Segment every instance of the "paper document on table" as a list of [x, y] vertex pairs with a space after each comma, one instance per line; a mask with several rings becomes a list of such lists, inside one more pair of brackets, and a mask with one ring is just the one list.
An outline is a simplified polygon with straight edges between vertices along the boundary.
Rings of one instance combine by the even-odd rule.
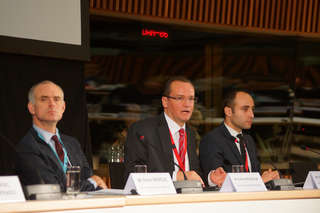
[[125, 190], [121, 189], [103, 189], [101, 190], [88, 192], [88, 194], [93, 195], [127, 195], [131, 194], [131, 193]]

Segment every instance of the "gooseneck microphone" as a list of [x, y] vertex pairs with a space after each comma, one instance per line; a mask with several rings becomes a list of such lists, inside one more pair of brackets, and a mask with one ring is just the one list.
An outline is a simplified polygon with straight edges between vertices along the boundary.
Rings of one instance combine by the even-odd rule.
[[[3, 141], [13, 150], [15, 155], [14, 158], [15, 158], [14, 160], [16, 161], [18, 157], [18, 152], [16, 148], [8, 137], [7, 137], [0, 132], [0, 137], [2, 140]], [[42, 185], [43, 183], [44, 185], [44, 182], [39, 173], [38, 169], [36, 168], [34, 168], [33, 163], [28, 160], [24, 161], [25, 165], [32, 169], [33, 172], [37, 175], [38, 179]], [[15, 161], [14, 163], [16, 163]]]
[[184, 180], [188, 180], [186, 175], [182, 168], [176, 163], [174, 161], [174, 165], [178, 167], [181, 171], [183, 173], [184, 179]]
[[[29, 173], [34, 173], [36, 177], [39, 182], [39, 184], [27, 185], [23, 185], [23, 182], [22, 184], [22, 188], [24, 192], [27, 199], [36, 200], [57, 199], [61, 199], [62, 194], [61, 193], [61, 189], [59, 184], [46, 184], [42, 177], [41, 176], [39, 171], [37, 167], [36, 169], [33, 164], [30, 160], [26, 159], [23, 160], [24, 165], [30, 169]], [[17, 149], [10, 140], [10, 139], [1, 133], [0, 132], [0, 137], [2, 141], [3, 141], [8, 145], [9, 145], [12, 150], [14, 150], [16, 156], [15, 157], [15, 161], [16, 161], [20, 160], [19, 155], [19, 153]]]
[[[181, 170], [182, 171], [184, 178], [184, 180], [188, 180], [186, 175], [183, 169], [175, 162], [174, 161], [174, 165], [178, 167], [180, 171]], [[176, 148], [175, 144], [172, 144], [172, 149], [176, 149]]]
[[277, 171], [278, 171], [280, 177], [282, 174], [281, 172], [272, 160], [269, 161], [266, 162], [269, 163], [270, 163], [274, 170], [275, 169]]
[[[13, 151], [14, 149], [15, 155], [15, 160], [17, 160], [19, 154], [17, 153], [19, 153], [15, 146], [13, 144], [10, 140], [10, 139], [6, 137], [6, 136], [1, 133], [0, 132], [0, 137]], [[25, 160], [24, 162], [26, 166], [30, 168], [37, 176], [39, 181], [40, 181], [40, 184], [44, 184], [44, 181], [40, 175], [38, 169], [34, 167], [33, 163], [28, 160]]]
[[320, 155], [320, 152], [318, 152], [309, 147], [305, 145], [302, 145], [299, 147], [303, 150], [309, 151], [317, 154]]
[[[184, 180], [180, 181], [173, 181], [173, 183], [177, 192], [180, 193], [198, 193], [203, 191], [201, 182], [197, 180], [188, 180], [186, 175], [182, 168], [175, 162], [174, 161], [174, 165], [179, 168], [182, 172], [183, 174]], [[137, 132], [136, 131], [136, 136], [138, 140], [139, 141], [145, 145], [148, 148], [154, 149], [155, 151], [160, 152], [160, 150], [151, 143], [147, 143], [149, 142], [145, 140], [145, 136], [144, 135]], [[172, 145], [172, 149], [176, 148], [175, 145], [171, 144]], [[143, 159], [139, 159], [140, 162]]]

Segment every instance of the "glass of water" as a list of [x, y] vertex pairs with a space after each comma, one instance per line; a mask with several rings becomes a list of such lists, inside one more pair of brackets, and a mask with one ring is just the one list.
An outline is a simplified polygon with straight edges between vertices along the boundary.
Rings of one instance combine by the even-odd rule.
[[66, 181], [67, 179], [66, 188], [66, 193], [69, 194], [76, 194], [80, 192], [80, 166], [69, 166], [67, 167], [66, 176]]
[[240, 173], [244, 172], [244, 166], [242, 165], [232, 165], [232, 173]]
[[135, 165], [134, 168], [134, 172], [137, 173], [147, 173], [147, 165]]

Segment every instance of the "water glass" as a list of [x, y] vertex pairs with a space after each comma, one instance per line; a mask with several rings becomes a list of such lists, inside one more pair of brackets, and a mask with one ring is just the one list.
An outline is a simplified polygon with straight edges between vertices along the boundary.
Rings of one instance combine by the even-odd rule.
[[137, 173], [147, 173], [147, 165], [135, 165], [134, 168], [134, 172]]
[[69, 194], [75, 194], [79, 193], [80, 189], [80, 166], [69, 166], [67, 167], [66, 176], [66, 181], [67, 179], [66, 188], [66, 193]]
[[244, 166], [242, 165], [232, 165], [232, 173], [240, 173], [244, 172]]

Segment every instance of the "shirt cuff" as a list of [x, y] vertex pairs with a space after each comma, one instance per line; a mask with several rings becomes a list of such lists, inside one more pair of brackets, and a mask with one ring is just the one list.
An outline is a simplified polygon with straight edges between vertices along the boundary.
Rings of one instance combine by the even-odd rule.
[[96, 189], [98, 185], [97, 184], [92, 178], [88, 178], [87, 180], [92, 184], [93, 184], [95, 189]]
[[211, 170], [208, 175], [208, 185], [211, 186], [217, 186], [217, 184], [213, 183], [211, 180], [210, 176], [212, 172], [215, 172], [215, 170]]

